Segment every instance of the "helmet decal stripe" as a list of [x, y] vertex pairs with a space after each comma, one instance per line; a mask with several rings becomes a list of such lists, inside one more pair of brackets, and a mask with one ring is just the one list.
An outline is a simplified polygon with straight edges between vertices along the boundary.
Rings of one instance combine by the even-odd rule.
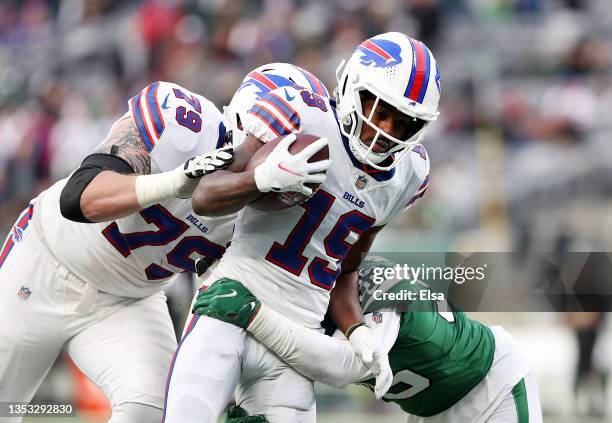
[[408, 85], [406, 90], [404, 96], [421, 104], [426, 94], [429, 77], [430, 69], [430, 53], [423, 43], [419, 41], [411, 39], [410, 41], [413, 52], [413, 65]]
[[247, 76], [263, 84], [268, 88], [271, 90], [278, 88], [276, 84], [275, 84], [263, 74], [262, 74], [258, 72], [252, 72]]
[[370, 50], [374, 52], [383, 58], [387, 61], [389, 61], [394, 58], [393, 57], [381, 48], [372, 42], [368, 39], [361, 43], [360, 47], [362, 47]]
[[425, 70], [423, 76], [423, 80], [421, 89], [419, 93], [419, 96], [417, 100], [418, 103], [422, 103], [428, 88], [429, 79], [430, 75], [430, 67], [431, 65], [430, 60], [431, 56], [429, 51], [426, 46], [422, 43], [420, 43], [424, 55], [425, 61]]
[[415, 45], [412, 39], [409, 39], [411, 44], [413, 61], [412, 59], [412, 65], [409, 82], [404, 94], [404, 96], [410, 98], [409, 95], [411, 91], [414, 84], [414, 82], [416, 71], [416, 66], [417, 58]]

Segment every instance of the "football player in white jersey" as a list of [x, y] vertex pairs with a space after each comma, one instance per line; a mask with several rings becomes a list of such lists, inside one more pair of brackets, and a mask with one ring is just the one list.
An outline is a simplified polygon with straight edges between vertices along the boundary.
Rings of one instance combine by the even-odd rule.
[[[311, 134], [329, 139], [330, 166], [320, 189], [313, 194], [306, 186], [314, 167], [287, 152], [293, 136], [285, 137], [261, 165], [251, 171], [236, 172], [238, 166], [203, 177], [191, 201], [197, 214], [218, 215], [239, 211], [231, 244], [204, 284], [209, 285], [222, 278], [238, 279], [265, 305], [305, 327], [317, 330], [328, 306], [330, 289], [339, 290], [330, 305], [332, 317], [346, 335], [358, 356], [378, 375], [376, 393], [380, 398], [392, 380], [386, 354], [373, 354], [373, 342], [368, 328], [363, 323], [357, 296], [357, 270], [363, 253], [367, 252], [377, 233], [391, 218], [419, 199], [427, 188], [429, 161], [424, 148], [419, 144], [429, 123], [436, 119], [440, 88], [437, 66], [432, 54], [424, 44], [399, 33], [387, 33], [368, 39], [358, 46], [340, 76], [336, 104], [305, 89], [288, 87], [268, 93], [238, 119], [246, 135], [245, 144], [268, 141], [291, 132]], [[194, 316], [188, 326], [173, 360], [166, 395], [165, 423], [215, 422], [235, 391], [236, 402], [250, 414], [262, 414], [271, 422], [314, 422], [316, 418], [312, 381], [303, 377], [238, 327], [206, 317]], [[307, 202], [284, 210], [266, 212], [247, 206], [265, 191], [295, 191], [311, 196]]]
[[[175, 84], [156, 81], [130, 100], [128, 113], [114, 124], [108, 136], [70, 177], [60, 181], [38, 196], [18, 220], [0, 252], [0, 402], [30, 400], [63, 347], [80, 369], [104, 391], [112, 407], [112, 422], [160, 422], [163, 406], [164, 384], [176, 342], [162, 290], [178, 272], [193, 272], [195, 260], [204, 257], [214, 261], [222, 255], [232, 232], [234, 215], [203, 219], [192, 212], [189, 198], [202, 175], [226, 167], [233, 159], [231, 148], [223, 148], [225, 130], [222, 115], [210, 101]], [[242, 84], [256, 89], [240, 89], [251, 103], [262, 94], [279, 86], [310, 83], [313, 75], [293, 65], [274, 64], [250, 73]], [[251, 154], [238, 147], [235, 156], [236, 165], [246, 161]]]

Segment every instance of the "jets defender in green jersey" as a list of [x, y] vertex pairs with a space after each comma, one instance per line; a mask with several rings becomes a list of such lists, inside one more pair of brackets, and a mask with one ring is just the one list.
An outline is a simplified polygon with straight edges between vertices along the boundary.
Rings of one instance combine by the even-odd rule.
[[[393, 381], [383, 400], [397, 403], [408, 415], [408, 422], [439, 423], [487, 422], [492, 423], [542, 423], [537, 382], [531, 365], [511, 336], [500, 327], [489, 327], [469, 318], [462, 312], [455, 310], [448, 302], [420, 300], [409, 303], [404, 312], [388, 311], [377, 311], [365, 314], [365, 321], [374, 331], [375, 340], [387, 351], [393, 374]], [[373, 380], [369, 371], [354, 354], [348, 342], [338, 333], [330, 337], [298, 325], [263, 305], [237, 281], [225, 279], [217, 282], [200, 294], [194, 306], [194, 313], [210, 316], [242, 327], [300, 373], [317, 381], [341, 388], [351, 383], [372, 384]], [[387, 259], [367, 258], [362, 265], [359, 280], [362, 305], [367, 305], [368, 296], [376, 287], [370, 277], [372, 268], [394, 266]], [[393, 287], [385, 287], [386, 291], [421, 292], [424, 285], [398, 281]]]

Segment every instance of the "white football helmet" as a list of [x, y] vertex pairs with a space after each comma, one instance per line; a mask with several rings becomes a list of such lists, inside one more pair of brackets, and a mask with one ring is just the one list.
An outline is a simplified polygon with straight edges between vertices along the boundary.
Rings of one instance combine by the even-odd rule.
[[[421, 141], [430, 122], [436, 120], [438, 113], [438, 102], [441, 94], [440, 75], [437, 64], [432, 54], [424, 43], [397, 32], [389, 32], [367, 39], [357, 47], [348, 62], [343, 61], [337, 69], [338, 86], [335, 91], [337, 102], [337, 109], [342, 131], [348, 138], [351, 150], [358, 160], [380, 170], [390, 170], [404, 159], [413, 147]], [[396, 138], [377, 127], [372, 121], [375, 109], [380, 101], [384, 101], [412, 119], [414, 123], [403, 139]], [[371, 93], [375, 100], [369, 117], [363, 114], [361, 95], [365, 91]], [[364, 123], [377, 132], [369, 146], [360, 140], [360, 135]], [[392, 143], [392, 148], [382, 154], [372, 150], [381, 136]], [[392, 159], [386, 160], [392, 155]]]
[[240, 123], [245, 121], [246, 114], [257, 99], [274, 89], [285, 86], [296, 86], [306, 88], [323, 97], [329, 97], [329, 93], [326, 87], [318, 78], [308, 71], [298, 66], [286, 63], [271, 63], [259, 67], [248, 73], [241, 83], [238, 89], [232, 98], [228, 106], [223, 107], [227, 130], [232, 132], [233, 145], [238, 146], [243, 142], [247, 134], [242, 129]]

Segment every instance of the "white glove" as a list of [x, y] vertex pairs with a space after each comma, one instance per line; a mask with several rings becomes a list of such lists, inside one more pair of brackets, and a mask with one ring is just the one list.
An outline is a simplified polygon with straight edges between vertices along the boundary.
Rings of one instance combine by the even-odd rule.
[[[376, 346], [373, 355], [373, 360], [372, 367], [369, 367], [372, 372], [376, 377], [375, 390], [375, 398], [380, 399], [387, 393], [391, 386], [394, 378], [389, 362], [388, 353], [381, 351]], [[378, 374], [374, 373], [378, 370]]]
[[147, 175], [140, 175], [136, 178], [135, 185], [135, 190], [139, 205], [144, 208], [168, 199], [177, 198], [186, 199], [191, 197], [197, 186], [201, 177], [212, 172], [228, 167], [233, 161], [233, 147], [224, 147], [189, 159], [184, 163], [173, 170], [162, 173]]
[[393, 374], [389, 364], [387, 353], [383, 352], [375, 345], [370, 328], [363, 323], [350, 333], [349, 341], [357, 356], [372, 373], [376, 378], [375, 390], [374, 391], [377, 399], [381, 398], [388, 392], [393, 380]]
[[309, 159], [328, 144], [327, 138], [321, 138], [306, 147], [301, 151], [294, 155], [289, 152], [289, 146], [297, 139], [294, 133], [283, 138], [268, 156], [265, 161], [255, 168], [254, 173], [255, 182], [260, 192], [274, 191], [279, 192], [298, 192], [308, 196], [313, 194], [312, 189], [304, 185], [308, 183], [323, 183], [326, 178], [325, 173], [331, 164], [331, 160], [324, 160], [308, 163]]

